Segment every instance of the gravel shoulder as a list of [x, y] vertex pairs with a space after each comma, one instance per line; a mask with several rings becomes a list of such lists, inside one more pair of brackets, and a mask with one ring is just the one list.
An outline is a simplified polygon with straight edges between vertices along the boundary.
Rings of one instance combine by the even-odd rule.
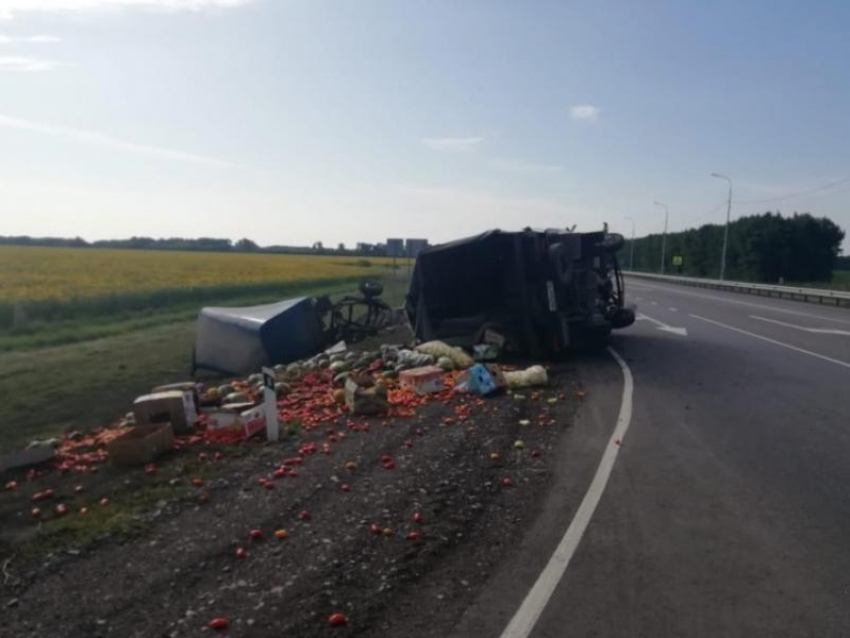
[[[227, 618], [230, 626], [220, 633], [230, 636], [388, 636], [433, 637], [447, 635], [505, 556], [518, 546], [550, 488], [558, 443], [571, 424], [581, 395], [576, 370], [569, 364], [551, 365], [549, 387], [482, 399], [461, 394], [417, 407], [413, 417], [339, 417], [336, 421], [278, 442], [213, 447], [204, 442], [190, 444], [159, 463], [158, 472], [104, 470], [97, 476], [87, 476], [83, 494], [73, 494], [78, 477], [48, 475], [29, 482], [20, 476], [18, 489], [0, 494], [4, 531], [0, 536], [0, 560], [5, 568], [0, 584], [4, 617], [0, 636], [207, 636], [217, 632], [206, 627], [212, 618]], [[33, 550], [33, 526], [51, 527], [52, 522], [34, 523], [29, 516], [31, 494], [52, 485], [59, 499], [95, 508], [104, 495], [118, 505], [132, 503], [122, 523], [91, 539], [76, 530], [36, 535], [42, 542]], [[271, 479], [273, 470], [312, 442], [316, 448], [284, 478]], [[345, 614], [345, 626], [329, 627], [331, 614]], [[261, 530], [262, 539], [250, 539], [250, 530]], [[275, 530], [286, 530], [286, 538], [276, 539]], [[271, 477], [270, 490], [257, 482]]]

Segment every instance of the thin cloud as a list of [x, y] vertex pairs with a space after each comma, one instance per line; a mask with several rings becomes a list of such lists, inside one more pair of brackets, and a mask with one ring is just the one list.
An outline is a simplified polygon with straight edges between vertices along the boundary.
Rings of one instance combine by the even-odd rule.
[[428, 148], [435, 151], [448, 152], [468, 152], [473, 150], [483, 141], [482, 137], [470, 136], [472, 137], [456, 137], [426, 138], [421, 141]]
[[153, 9], [168, 11], [198, 11], [206, 9], [220, 9], [231, 8], [249, 4], [255, 0], [0, 0], [0, 19], [11, 19], [16, 15], [28, 12], [43, 12], [64, 13], [110, 9], [138, 8]]
[[52, 60], [47, 60], [24, 57], [12, 56], [0, 56], [0, 73], [8, 72], [13, 73], [26, 73], [51, 71], [62, 64]]
[[155, 158], [218, 167], [230, 167], [231, 163], [211, 157], [184, 152], [171, 149], [140, 144], [108, 136], [100, 133], [89, 131], [34, 122], [0, 114], [0, 127], [29, 131], [49, 135], [128, 152]]
[[590, 105], [575, 105], [569, 108], [570, 119], [582, 121], [595, 122], [599, 119], [600, 110], [596, 106]]
[[541, 164], [520, 160], [500, 158], [496, 158], [490, 161], [490, 165], [494, 168], [501, 170], [519, 173], [540, 174], [553, 174], [562, 172], [564, 168], [563, 166], [551, 164]]
[[0, 45], [13, 44], [33, 44], [56, 43], [61, 42], [61, 38], [47, 35], [23, 36], [8, 36], [0, 34]]

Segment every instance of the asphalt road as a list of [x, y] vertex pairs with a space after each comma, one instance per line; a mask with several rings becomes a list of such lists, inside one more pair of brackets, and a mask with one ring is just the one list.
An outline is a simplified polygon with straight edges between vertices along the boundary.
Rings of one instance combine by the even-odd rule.
[[[850, 636], [850, 314], [848, 310], [635, 280], [626, 281], [630, 300], [637, 303], [641, 320], [615, 336], [612, 346], [626, 359], [635, 379], [631, 423], [604, 494], [569, 565], [530, 635], [534, 638], [574, 636], [725, 636]], [[584, 360], [581, 373], [589, 393], [577, 424], [563, 440], [560, 468], [542, 515], [457, 626], [457, 635], [500, 636], [542, 570], [576, 512], [614, 429], [623, 377], [610, 357]]]

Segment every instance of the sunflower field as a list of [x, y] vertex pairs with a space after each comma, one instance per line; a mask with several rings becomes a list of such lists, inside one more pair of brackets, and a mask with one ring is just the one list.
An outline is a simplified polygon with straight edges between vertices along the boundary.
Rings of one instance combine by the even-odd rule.
[[166, 307], [183, 302], [200, 302], [253, 292], [259, 293], [300, 288], [307, 284], [341, 282], [383, 275], [391, 262], [383, 258], [366, 260], [361, 258], [331, 255], [290, 255], [37, 247], [0, 246], [0, 328], [10, 329], [16, 324], [38, 320], [66, 319], [123, 311]]

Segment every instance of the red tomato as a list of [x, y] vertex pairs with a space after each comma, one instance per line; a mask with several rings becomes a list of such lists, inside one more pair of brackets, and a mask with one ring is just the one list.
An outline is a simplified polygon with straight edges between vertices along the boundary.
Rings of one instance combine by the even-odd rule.
[[243, 559], [246, 557], [246, 553], [245, 549], [241, 547], [237, 547], [235, 553], [235, 557], [238, 559]]
[[55, 513], [59, 516], [63, 516], [67, 513], [67, 509], [65, 505], [61, 503], [55, 506]]
[[215, 630], [221, 630], [226, 629], [229, 625], [229, 620], [223, 617], [213, 618], [213, 619], [208, 622], [208, 627]]
[[258, 529], [252, 529], [249, 533], [249, 537], [254, 540], [259, 540], [263, 538], [263, 534], [262, 530]]
[[191, 480], [191, 484], [196, 487], [202, 487], [204, 486], [204, 482], [202, 478], [200, 478], [196, 477]]
[[311, 515], [309, 511], [305, 510], [303, 510], [299, 513], [299, 517], [301, 520], [308, 521], [311, 519]]
[[423, 519], [422, 513], [418, 512], [414, 512], [412, 516], [412, 518], [413, 522], [417, 523], [421, 523]]
[[109, 499], [105, 497], [104, 497], [100, 499], [99, 503], [101, 506], [105, 506], [108, 505], [109, 501]]
[[347, 625], [347, 617], [342, 613], [334, 613], [329, 616], [328, 621], [329, 626], [334, 627], [341, 627]]
[[420, 539], [422, 534], [418, 531], [410, 531], [407, 535], [407, 539], [415, 541]]
[[351, 489], [351, 485], [347, 484], [342, 484], [340, 487], [340, 489], [344, 492], [350, 492], [352, 488]]
[[513, 486], [513, 482], [511, 478], [509, 477], [504, 477], [501, 482], [502, 486], [509, 487]]
[[376, 523], [372, 523], [369, 529], [371, 534], [376, 535], [380, 534], [382, 530], [381, 531], [381, 527]]

